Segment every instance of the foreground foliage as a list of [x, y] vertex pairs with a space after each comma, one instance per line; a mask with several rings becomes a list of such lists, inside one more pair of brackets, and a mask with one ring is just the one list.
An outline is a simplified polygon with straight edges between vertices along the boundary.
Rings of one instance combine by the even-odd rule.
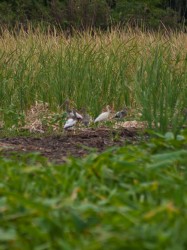
[[101, 154], [92, 153], [84, 159], [71, 159], [65, 164], [56, 166], [49, 163], [43, 158], [37, 154], [31, 154], [23, 156], [15, 155], [8, 159], [0, 157], [0, 176], [1, 180], [0, 189], [0, 248], [4, 250], [15, 249], [31, 250], [58, 249], [90, 249], [94, 250], [103, 249], [176, 249], [181, 250], [187, 248], [187, 227], [186, 223], [187, 217], [187, 186], [186, 182], [187, 174], [187, 130], [175, 139], [172, 133], [168, 133], [164, 136], [158, 135], [147, 143], [137, 146], [130, 145], [119, 148], [112, 148]]

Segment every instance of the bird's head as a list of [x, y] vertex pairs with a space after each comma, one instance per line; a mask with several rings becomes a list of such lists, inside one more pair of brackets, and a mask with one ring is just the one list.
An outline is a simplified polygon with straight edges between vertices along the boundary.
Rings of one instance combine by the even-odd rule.
[[110, 112], [111, 110], [111, 109], [110, 105], [107, 105], [106, 108], [107, 112]]

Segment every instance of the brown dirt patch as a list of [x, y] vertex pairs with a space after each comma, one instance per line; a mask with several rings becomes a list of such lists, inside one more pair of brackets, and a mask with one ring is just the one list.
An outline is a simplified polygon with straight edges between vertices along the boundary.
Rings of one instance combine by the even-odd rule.
[[127, 129], [123, 128], [116, 130], [105, 128], [100, 128], [98, 129], [89, 129], [85, 131], [79, 131], [75, 133], [71, 131], [65, 134], [56, 136], [38, 137], [26, 137], [4, 138], [0, 138], [0, 148], [6, 156], [10, 155], [13, 152], [25, 153], [30, 152], [39, 152], [50, 160], [56, 163], [60, 163], [65, 161], [69, 156], [77, 157], [81, 157], [86, 155], [90, 152], [89, 148], [94, 149], [98, 152], [102, 152], [104, 150], [109, 147], [116, 146], [121, 146], [129, 142], [133, 143], [137, 143], [140, 139], [140, 137], [137, 129], [133, 128]]

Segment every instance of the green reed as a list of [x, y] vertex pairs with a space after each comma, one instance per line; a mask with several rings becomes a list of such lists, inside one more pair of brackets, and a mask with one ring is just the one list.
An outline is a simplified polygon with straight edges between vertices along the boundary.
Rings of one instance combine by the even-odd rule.
[[[107, 104], [111, 105], [114, 109], [121, 109], [125, 105], [142, 110], [143, 117], [148, 123], [150, 127], [154, 126], [161, 131], [166, 131], [169, 126], [179, 127], [183, 122], [182, 110], [186, 105], [186, 58], [185, 60], [186, 50], [181, 45], [186, 38], [185, 34], [171, 34], [170, 38], [163, 37], [158, 34], [151, 34], [137, 33], [130, 31], [127, 33], [120, 32], [116, 30], [110, 33], [99, 33], [93, 36], [89, 33], [81, 34], [77, 34], [70, 38], [66, 38], [64, 34], [54, 35], [46, 35], [39, 32], [21, 33], [16, 37], [6, 32], [4, 36], [0, 39], [0, 78], [1, 82], [0, 89], [0, 103], [2, 112], [2, 119], [5, 111], [14, 107], [18, 113], [22, 113], [30, 107], [37, 100], [48, 102], [52, 110], [56, 110], [58, 106], [62, 107], [64, 102], [67, 98], [71, 100], [78, 109], [86, 107], [93, 116], [97, 115]], [[181, 37], [181, 43], [178, 42], [177, 37]]]

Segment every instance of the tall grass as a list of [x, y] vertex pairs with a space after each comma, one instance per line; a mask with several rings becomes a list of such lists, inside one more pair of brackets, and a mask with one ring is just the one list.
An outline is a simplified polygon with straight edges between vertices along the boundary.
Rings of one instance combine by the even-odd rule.
[[187, 92], [186, 84], [187, 80], [187, 62], [186, 58], [187, 46], [187, 35], [180, 33], [176, 34], [162, 35], [158, 33], [144, 33], [130, 30], [127, 32], [116, 30], [106, 33], [97, 32], [97, 33], [88, 32], [83, 34], [77, 33], [72, 37], [67, 37], [62, 33], [57, 35], [56, 32], [45, 34], [38, 30], [25, 32], [21, 31], [18, 35], [14, 35], [5, 30], [0, 40], [0, 101], [2, 118], [7, 111], [14, 110], [19, 113], [24, 111], [37, 100], [41, 100], [50, 104], [51, 109], [55, 110], [57, 106], [61, 106], [66, 98], [71, 98], [79, 109], [85, 105], [94, 116], [108, 103], [116, 109], [120, 108], [126, 105], [137, 108], [142, 110], [143, 118], [147, 120], [150, 126], [153, 126], [162, 131], [166, 131], [169, 126], [175, 129], [180, 126], [183, 122], [182, 110], [187, 106], [186, 96]]

